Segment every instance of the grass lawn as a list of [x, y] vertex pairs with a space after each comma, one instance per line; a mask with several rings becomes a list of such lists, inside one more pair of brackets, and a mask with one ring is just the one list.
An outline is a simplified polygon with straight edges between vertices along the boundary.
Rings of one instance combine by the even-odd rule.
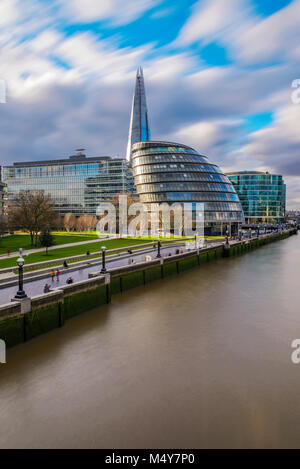
[[[16, 252], [21, 246], [24, 250], [35, 249], [31, 247], [31, 242], [30, 235], [26, 234], [17, 234], [4, 237], [0, 238], [0, 254], [6, 254], [9, 247], [12, 252]], [[55, 245], [58, 245], [98, 239], [96, 234], [89, 233], [87, 234], [84, 233], [52, 232], [55, 237]]]
[[[49, 261], [57, 259], [64, 259], [68, 257], [84, 254], [89, 250], [91, 254], [96, 251], [100, 251], [102, 245], [108, 249], [112, 249], [140, 244], [144, 244], [147, 242], [154, 242], [150, 239], [125, 239], [103, 240], [99, 239], [97, 242], [86, 245], [73, 246], [62, 248], [54, 249], [50, 251], [46, 257], [45, 251], [29, 254], [27, 257], [25, 254], [25, 269], [27, 264], [36, 263], [38, 262]], [[5, 258], [0, 260], [0, 269], [13, 266], [16, 266], [16, 258]]]

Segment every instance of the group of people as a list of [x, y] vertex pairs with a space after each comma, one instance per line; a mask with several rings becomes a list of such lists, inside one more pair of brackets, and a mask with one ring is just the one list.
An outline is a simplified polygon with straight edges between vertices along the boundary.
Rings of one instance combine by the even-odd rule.
[[53, 282], [54, 278], [55, 276], [58, 282], [59, 278], [61, 271], [60, 273], [59, 269], [56, 269], [56, 271], [52, 270], [50, 271], [50, 275]]
[[[58, 282], [60, 277], [61, 273], [59, 269], [54, 270], [53, 268], [50, 272], [50, 276], [53, 283], [55, 277]], [[49, 284], [47, 282], [44, 287], [44, 293], [47, 293], [51, 291], [51, 288]], [[66, 283], [68, 284], [72, 284], [74, 281], [72, 277], [71, 276], [67, 278]], [[66, 261], [63, 262], [63, 267], [68, 269], [68, 265]]]

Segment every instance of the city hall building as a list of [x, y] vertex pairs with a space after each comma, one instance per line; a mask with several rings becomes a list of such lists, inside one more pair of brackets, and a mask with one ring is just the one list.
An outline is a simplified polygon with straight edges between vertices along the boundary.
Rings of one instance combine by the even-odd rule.
[[218, 166], [210, 162], [206, 156], [200, 154], [191, 147], [179, 143], [149, 141], [136, 143], [132, 147], [132, 166], [137, 193], [141, 202], [148, 205], [166, 202], [171, 205], [175, 202], [191, 203], [194, 210], [197, 202], [204, 204], [204, 226], [206, 235], [218, 235], [225, 234], [227, 230], [231, 234], [237, 234], [239, 225], [244, 221], [242, 208], [237, 194], [230, 180], [222, 172]]

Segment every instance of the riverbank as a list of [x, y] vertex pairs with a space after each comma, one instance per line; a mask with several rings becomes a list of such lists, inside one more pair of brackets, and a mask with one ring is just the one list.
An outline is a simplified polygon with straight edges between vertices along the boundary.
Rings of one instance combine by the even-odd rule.
[[11, 347], [58, 327], [62, 327], [66, 320], [95, 307], [109, 303], [112, 295], [123, 292], [129, 289], [147, 284], [157, 280], [161, 280], [169, 276], [179, 274], [184, 271], [222, 257], [229, 257], [242, 254], [274, 241], [283, 239], [297, 232], [293, 229], [285, 232], [268, 235], [242, 242], [236, 241], [229, 246], [209, 247], [202, 249], [192, 250], [188, 252], [128, 266], [111, 269], [109, 273], [105, 275], [95, 272], [90, 279], [70, 285], [57, 288], [49, 293], [20, 301], [14, 301], [0, 307], [0, 338], [6, 341], [7, 347]]

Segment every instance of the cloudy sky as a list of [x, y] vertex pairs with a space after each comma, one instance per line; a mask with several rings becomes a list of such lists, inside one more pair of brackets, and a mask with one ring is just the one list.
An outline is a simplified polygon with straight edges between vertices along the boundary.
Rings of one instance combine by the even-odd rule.
[[131, 103], [136, 70], [139, 65], [143, 65], [152, 138], [175, 141], [191, 145], [221, 166], [224, 171], [243, 169], [267, 170], [282, 173], [287, 183], [288, 208], [300, 208], [300, 102], [292, 102], [292, 82], [300, 78], [300, 0], [12, 0], [0, 0], [0, 78], [6, 82], [7, 102], [0, 105], [0, 164], [5, 165], [17, 161], [56, 158], [72, 154], [75, 148], [84, 147], [89, 156], [108, 155], [125, 156]]

